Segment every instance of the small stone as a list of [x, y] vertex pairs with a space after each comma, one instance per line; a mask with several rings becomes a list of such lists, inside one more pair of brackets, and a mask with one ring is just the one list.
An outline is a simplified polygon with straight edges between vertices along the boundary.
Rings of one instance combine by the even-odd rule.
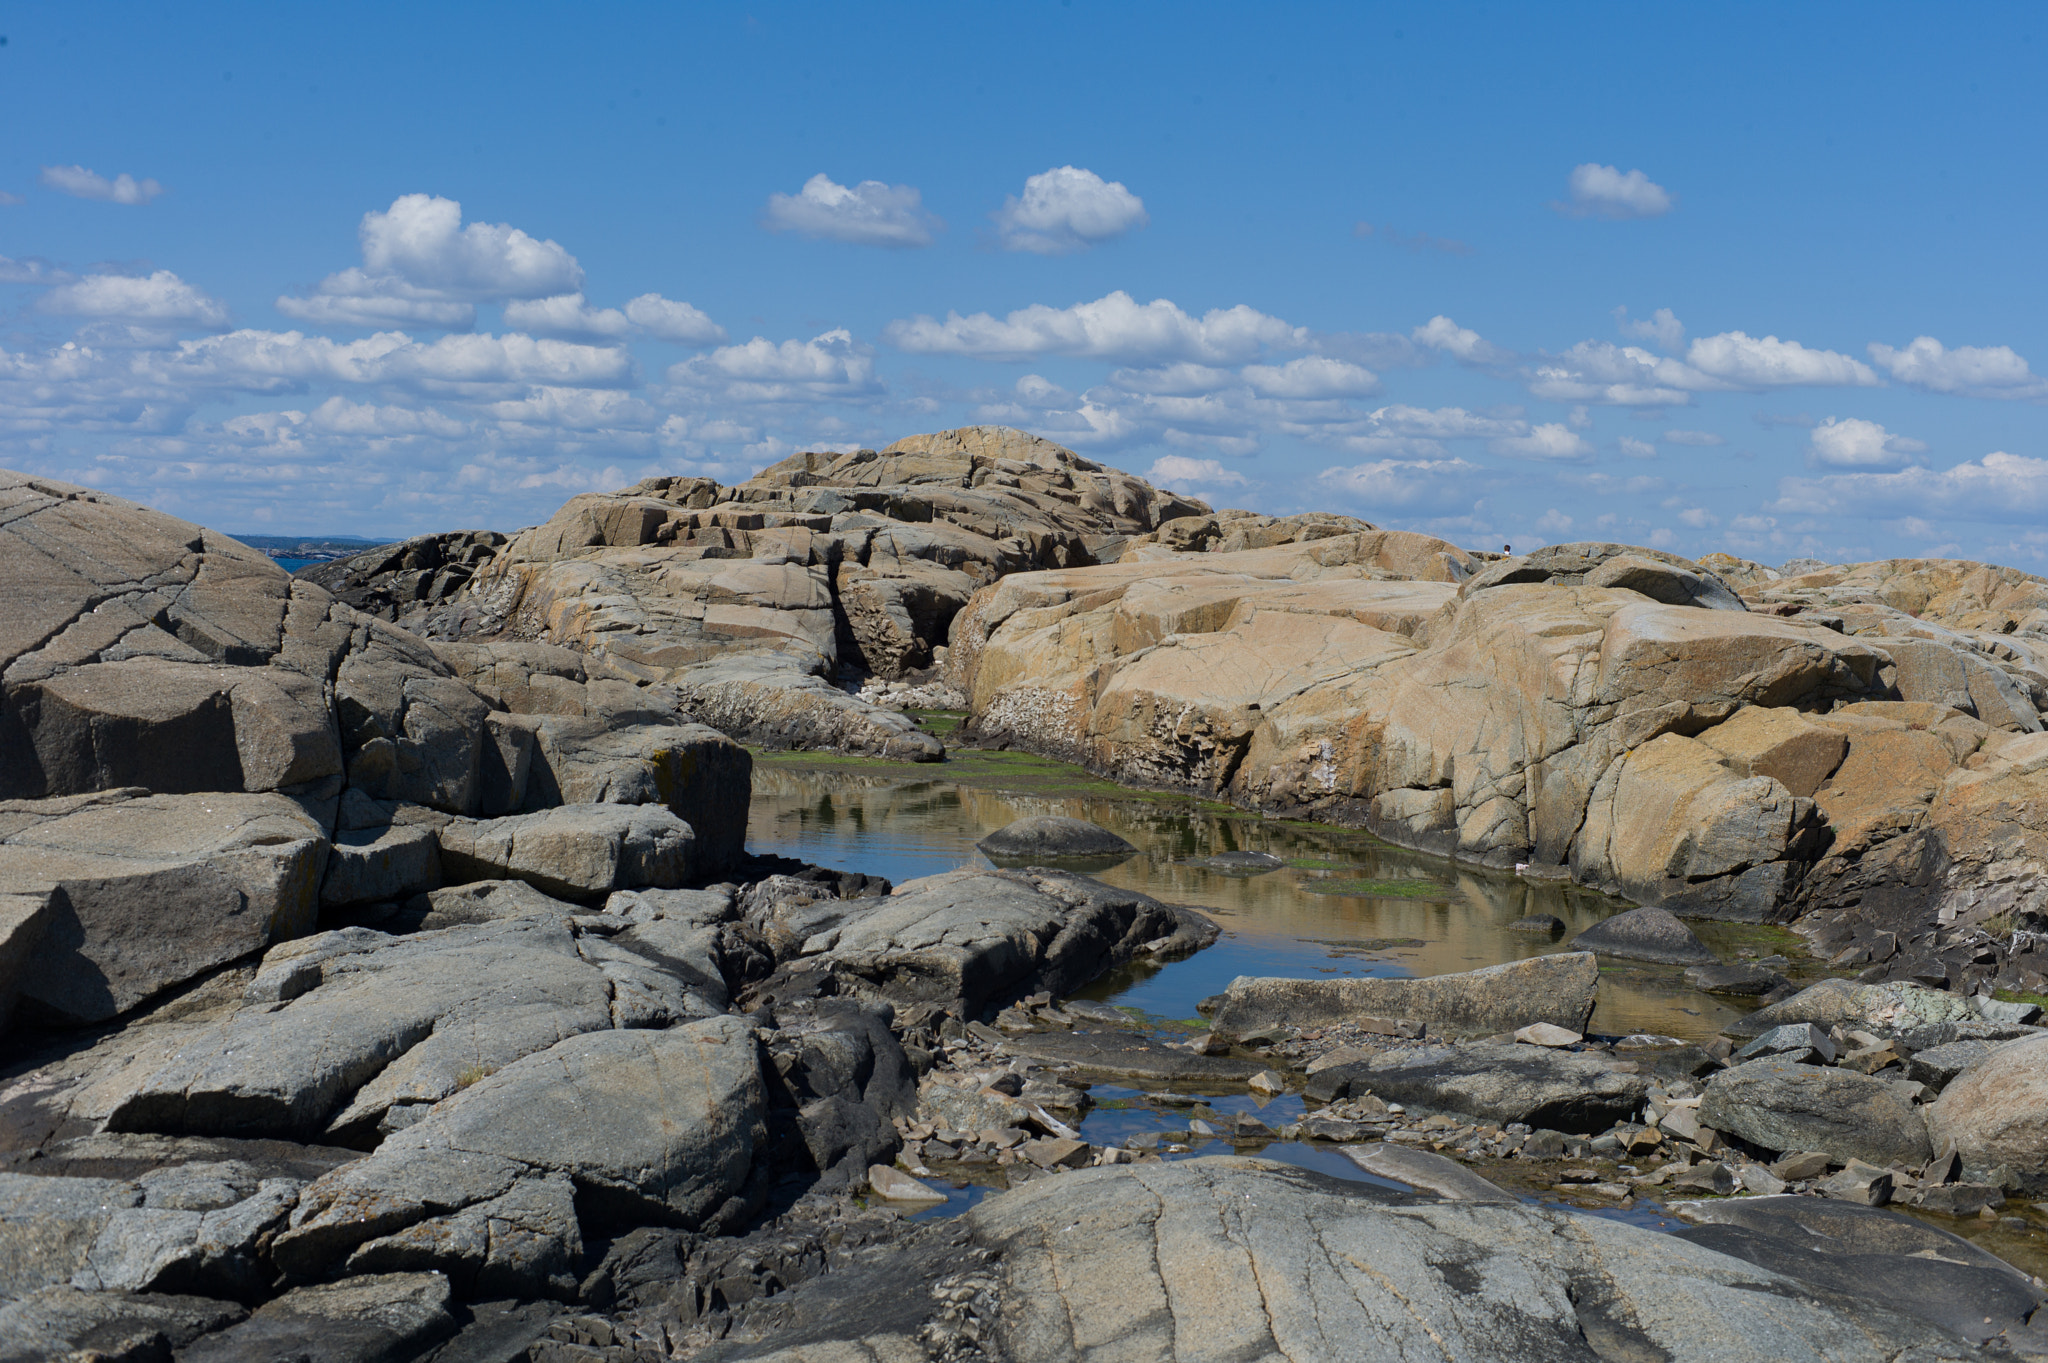
[[869, 1187], [879, 1196], [892, 1201], [919, 1202], [943, 1202], [947, 1196], [906, 1173], [893, 1167], [876, 1164], [870, 1167], [868, 1174]]
[[1832, 1063], [1837, 1052], [1835, 1043], [1825, 1030], [1809, 1022], [1786, 1024], [1768, 1030], [1734, 1053], [1732, 1058], [1737, 1063], [1766, 1056], [1783, 1055], [1809, 1049], [1818, 1054], [1824, 1063]]
[[1663, 1115], [1658, 1124], [1665, 1131], [1684, 1140], [1694, 1140], [1701, 1130], [1697, 1106], [1681, 1106], [1672, 1108]]
[[1669, 1186], [1675, 1189], [1696, 1190], [1722, 1196], [1731, 1195], [1738, 1187], [1737, 1177], [1726, 1165], [1718, 1162], [1707, 1162], [1693, 1167], [1671, 1178]]
[[1220, 1134], [1217, 1128], [1202, 1119], [1194, 1119], [1189, 1122], [1189, 1132], [1193, 1135], [1201, 1137], [1213, 1137]]
[[1514, 1040], [1519, 1043], [1554, 1048], [1575, 1045], [1583, 1040], [1582, 1035], [1563, 1027], [1548, 1023], [1538, 1022], [1523, 1027], [1514, 1033]]
[[1559, 1158], [1565, 1153], [1565, 1142], [1563, 1134], [1549, 1129], [1532, 1133], [1524, 1142], [1519, 1152], [1523, 1158]]
[[1091, 1157], [1091, 1148], [1086, 1141], [1058, 1138], [1044, 1138], [1029, 1142], [1022, 1147], [1023, 1154], [1033, 1163], [1047, 1170], [1059, 1167], [1077, 1168], [1087, 1164]]
[[1852, 1159], [1842, 1171], [1820, 1183], [1816, 1190], [1824, 1196], [1874, 1207], [1885, 1205], [1891, 1198], [1894, 1182], [1892, 1171]]
[[1213, 1032], [1202, 1032], [1195, 1035], [1179, 1045], [1183, 1049], [1198, 1055], [1211, 1056], [1227, 1055], [1230, 1048], [1229, 1040]]
[[1769, 1173], [1790, 1183], [1823, 1177], [1827, 1173], [1833, 1162], [1826, 1153], [1814, 1151], [1790, 1152], [1768, 1166]]
[[1262, 1070], [1252, 1076], [1247, 1082], [1250, 1089], [1255, 1093], [1271, 1096], [1286, 1092], [1286, 1082], [1283, 1076], [1271, 1070]]
[[1959, 1217], [1978, 1215], [1986, 1210], [2001, 1207], [2005, 1200], [2002, 1190], [1989, 1184], [1955, 1183], [1920, 1188], [1915, 1190], [1910, 1200], [1911, 1204], [1924, 1210]]
[[1356, 1047], [1340, 1047], [1323, 1054], [1308, 1062], [1304, 1069], [1305, 1073], [1312, 1076], [1325, 1069], [1341, 1065], [1367, 1062], [1374, 1058], [1375, 1052]]
[[1656, 1150], [1664, 1143], [1664, 1135], [1654, 1127], [1643, 1127], [1630, 1135], [1627, 1142], [1627, 1148], [1631, 1154], [1641, 1154]]
[[1765, 1167], [1755, 1163], [1744, 1163], [1735, 1171], [1743, 1188], [1750, 1193], [1765, 1195], [1783, 1194], [1788, 1184], [1773, 1174]]

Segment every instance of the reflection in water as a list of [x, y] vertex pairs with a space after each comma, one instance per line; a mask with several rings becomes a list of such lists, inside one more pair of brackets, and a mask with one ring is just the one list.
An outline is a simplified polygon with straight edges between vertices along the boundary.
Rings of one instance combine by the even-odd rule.
[[[888, 772], [775, 760], [755, 765], [748, 838], [751, 849], [904, 881], [951, 870], [990, 865], [973, 844], [1021, 816], [1052, 814], [1087, 819], [1130, 840], [1141, 854], [1098, 874], [1106, 882], [1205, 910], [1226, 930], [1219, 944], [1183, 962], [1134, 969], [1092, 986], [1085, 994], [1170, 1018], [1193, 1019], [1197, 999], [1221, 991], [1236, 975], [1399, 977], [1457, 972], [1565, 949], [1572, 935], [1628, 905], [1559, 881], [1534, 882], [1394, 847], [1361, 832], [1260, 816], [1191, 801], [1023, 794]], [[1604, 960], [1594, 1030], [1607, 1033], [1648, 1031], [1694, 1039], [1713, 1037], [1744, 1009], [1685, 987], [1681, 969]], [[1266, 852], [1287, 864], [1263, 873], [1193, 864], [1226, 852]], [[1694, 925], [1708, 945], [1730, 960], [1742, 930], [1704, 922]], [[1553, 914], [1567, 925], [1558, 937], [1508, 930], [1507, 924], [1534, 914]]]

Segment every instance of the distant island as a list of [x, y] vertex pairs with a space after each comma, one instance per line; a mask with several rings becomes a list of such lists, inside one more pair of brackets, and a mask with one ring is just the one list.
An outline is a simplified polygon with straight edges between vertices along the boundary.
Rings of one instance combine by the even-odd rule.
[[342, 536], [305, 536], [235, 535], [237, 540], [275, 560], [284, 561], [294, 568], [309, 563], [330, 561], [349, 557], [393, 540]]

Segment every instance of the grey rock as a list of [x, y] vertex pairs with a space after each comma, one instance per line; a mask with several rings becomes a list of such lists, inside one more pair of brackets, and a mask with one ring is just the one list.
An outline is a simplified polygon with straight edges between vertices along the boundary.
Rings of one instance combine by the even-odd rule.
[[744, 748], [709, 726], [671, 722], [622, 724], [610, 715], [590, 716], [541, 715], [532, 720], [535, 744], [524, 802], [529, 811], [557, 805], [593, 804], [662, 805], [691, 826], [696, 835], [696, 860], [700, 871], [721, 870], [744, 855], [745, 817], [750, 797], [752, 760]]
[[176, 1203], [192, 1201], [190, 1184], [166, 1206], [159, 1204], [158, 1192], [145, 1177], [146, 1206], [115, 1211], [70, 1281], [83, 1290], [120, 1290], [186, 1293], [248, 1300], [263, 1294], [273, 1277], [263, 1262], [259, 1242], [266, 1233], [281, 1226], [304, 1185], [296, 1179], [264, 1179], [250, 1194], [231, 1203], [201, 1210], [181, 1208]]
[[1784, 976], [1771, 969], [1751, 963], [1723, 964], [1716, 963], [1696, 966], [1686, 971], [1685, 980], [1689, 986], [1702, 992], [1737, 997], [1751, 997], [1763, 995], [1790, 983]]
[[1972, 1019], [1976, 1016], [1963, 996], [1902, 981], [1867, 984], [1828, 978], [1783, 1000], [1736, 1019], [1725, 1029], [1734, 1035], [1754, 1037], [1782, 1024], [1812, 1022], [1827, 1030], [1836, 1027], [1903, 1032], [1928, 1025]]
[[1975, 995], [1970, 1000], [1971, 1006], [1979, 1016], [1990, 1022], [2020, 1025], [2036, 1024], [2043, 1011], [2040, 1005], [2026, 1002], [2001, 1000], [1983, 995]]
[[1734, 1052], [1732, 1059], [1739, 1062], [1768, 1056], [1812, 1053], [1822, 1063], [1832, 1063], [1836, 1056], [1836, 1047], [1828, 1032], [1811, 1023], [1788, 1023], [1774, 1028], [1756, 1037]]
[[1711, 573], [1694, 565], [1682, 565], [1649, 558], [1638, 552], [1612, 556], [1584, 575], [1585, 586], [1622, 588], [1635, 591], [1665, 604], [1744, 612], [1747, 608], [1738, 596]]
[[21, 969], [18, 1019], [68, 1025], [105, 1020], [172, 986], [313, 928], [318, 880], [328, 850], [325, 832], [292, 801], [278, 794], [148, 795], [135, 789], [45, 800], [0, 802], [0, 888], [48, 896], [50, 907], [40, 941]]
[[1610, 917], [1581, 932], [1571, 943], [1575, 948], [1615, 957], [1661, 963], [1690, 965], [1714, 963], [1714, 956], [1685, 924], [1662, 907], [1646, 906]]
[[1858, 1158], [1882, 1165], [1898, 1161], [1918, 1166], [1931, 1156], [1926, 1125], [1915, 1107], [1884, 1082], [1850, 1071], [1800, 1064], [1779, 1056], [1751, 1061], [1714, 1074], [1706, 1086], [1698, 1113], [1702, 1123], [1772, 1151], [1822, 1151], [1839, 1160]]
[[1602, 1052], [1572, 1052], [1525, 1045], [1481, 1042], [1458, 1045], [1431, 1045], [1387, 1051], [1366, 1063], [1331, 1067], [1314, 1076], [1306, 1090], [1314, 1098], [1372, 1095], [1414, 1109], [1450, 1112], [1503, 1125], [1514, 1121], [1565, 1132], [1597, 1132], [1640, 1111], [1647, 1092], [1647, 1080]]
[[1053, 862], [1069, 859], [1126, 858], [1136, 853], [1137, 848], [1121, 837], [1088, 821], [1062, 816], [1026, 816], [984, 837], [975, 845], [988, 856], [1010, 863]]
[[450, 1282], [440, 1273], [422, 1272], [355, 1277], [339, 1282], [296, 1287], [257, 1309], [246, 1320], [197, 1341], [180, 1355], [180, 1363], [273, 1363], [286, 1359], [317, 1363], [399, 1363], [419, 1357], [432, 1343], [456, 1332], [457, 1322], [448, 1309], [451, 1299]]
[[48, 891], [30, 892], [0, 892], [0, 1036], [4, 1036], [14, 1008], [22, 973], [30, 956], [39, 945], [48, 923], [51, 895]]
[[1431, 1035], [1486, 1035], [1512, 1031], [1531, 1022], [1549, 1022], [1584, 1034], [1592, 1009], [1598, 977], [1597, 961], [1590, 951], [1541, 956], [1474, 971], [1415, 979], [1303, 980], [1243, 977], [1233, 980], [1211, 1021], [1215, 1032], [1235, 1038], [1272, 1026], [1323, 1027], [1367, 1017], [1398, 1017], [1426, 1022]]
[[422, 634], [431, 632], [436, 611], [457, 596], [476, 572], [503, 548], [507, 536], [488, 530], [465, 530], [424, 535], [370, 549], [346, 558], [309, 565], [294, 575], [300, 580], [318, 585], [358, 611]]
[[1427, 1191], [1451, 1201], [1514, 1203], [1515, 1197], [1452, 1159], [1408, 1145], [1375, 1142], [1342, 1146], [1342, 1153], [1366, 1172]]
[[775, 1010], [776, 1029], [763, 1033], [771, 1138], [784, 1152], [778, 1163], [815, 1177], [814, 1188], [830, 1190], [857, 1187], [868, 1166], [893, 1154], [901, 1145], [893, 1123], [917, 1111], [920, 1084], [885, 1014], [842, 1000], [829, 999], [788, 1004]]
[[587, 911], [585, 907], [547, 895], [519, 880], [483, 880], [434, 890], [416, 897], [406, 906], [416, 929], [424, 931], [456, 926], [522, 918], [564, 921]]
[[77, 1177], [44, 1177], [0, 1172], [0, 1299], [21, 1296], [45, 1287], [66, 1283], [85, 1263], [92, 1248], [116, 1213], [141, 1205], [141, 1189], [126, 1181]]
[[1187, 1080], [1246, 1081], [1265, 1067], [1256, 1061], [1198, 1054], [1130, 1032], [1075, 1031], [1070, 1032], [1030, 1033], [1005, 1038], [1002, 1051], [1073, 1068], [1084, 1073], [1158, 1081]]
[[0, 1299], [0, 1358], [26, 1360], [52, 1358], [146, 1359], [167, 1357], [166, 1350], [176, 1350], [246, 1317], [246, 1310], [234, 1302], [190, 1296], [85, 1291], [62, 1285], [43, 1288], [12, 1300]]
[[2037, 1036], [2000, 1045], [1955, 1076], [1926, 1110], [1929, 1135], [1937, 1147], [1953, 1142], [1966, 1178], [2020, 1189], [2034, 1196], [2048, 1191], [2048, 1036]]
[[456, 820], [439, 831], [443, 869], [450, 880], [519, 879], [557, 897], [588, 900], [623, 888], [680, 886], [693, 875], [695, 834], [690, 827], [663, 806], [598, 804], [565, 806], [534, 813], [480, 821]]
[[1678, 1208], [1691, 1220], [1706, 1223], [1677, 1231], [1677, 1238], [1739, 1258], [1826, 1292], [1870, 1298], [1974, 1342], [1992, 1339], [2024, 1318], [2044, 1296], [2020, 1271], [1959, 1237], [1909, 1217], [1882, 1210], [1794, 1196], [1769, 1196], [1716, 1202], [1687, 1203]]
[[426, 1271], [446, 1274], [453, 1292], [470, 1299], [517, 1297], [574, 1300], [584, 1243], [576, 1213], [574, 1183], [564, 1175], [518, 1178], [504, 1193], [364, 1243], [349, 1256], [345, 1266], [350, 1275]]
[[[1076, 1171], [988, 1198], [953, 1224], [930, 1227], [894, 1251], [807, 1283], [749, 1321], [754, 1338], [715, 1345], [698, 1355], [706, 1361], [915, 1358], [931, 1343], [980, 1339], [988, 1352], [1011, 1358], [1064, 1359], [1092, 1356], [1097, 1340], [1137, 1358], [1229, 1357], [1531, 1359], [1656, 1358], [1685, 1363], [1727, 1358], [1964, 1359], [1973, 1351], [1951, 1334], [1872, 1299], [1816, 1289], [1744, 1261], [1610, 1219], [1523, 1205], [1418, 1200], [1256, 1159], [1219, 1158]], [[1201, 1265], [1198, 1291], [1178, 1266]]]
[[1916, 1051], [1907, 1057], [1905, 1067], [1907, 1077], [1937, 1091], [1946, 1087], [1957, 1075], [1995, 1050], [2000, 1043], [1980, 1040], [1961, 1040]]
[[906, 883], [885, 899], [856, 901], [864, 910], [844, 920], [830, 949], [800, 961], [802, 969], [836, 979], [839, 993], [901, 1005], [930, 1002], [950, 1005], [971, 1019], [1010, 999], [1041, 991], [1062, 995], [1135, 958], [1168, 961], [1212, 942], [1219, 930], [1201, 915], [1081, 876], [1058, 872], [962, 871]]
[[320, 890], [323, 906], [344, 906], [383, 900], [402, 900], [438, 885], [440, 877], [439, 845], [433, 828], [418, 825], [388, 825], [384, 827], [335, 832]]
[[1269, 853], [1256, 851], [1234, 850], [1220, 853], [1195, 861], [1190, 864], [1230, 874], [1255, 875], [1282, 868], [1287, 864], [1284, 859]]
[[[446, 1219], [510, 1193], [518, 1183], [560, 1175], [575, 1183], [579, 1213], [611, 1220], [716, 1229], [746, 1214], [760, 1194], [754, 1154], [764, 1141], [765, 1097], [756, 1041], [745, 1021], [723, 1016], [662, 1031], [607, 1031], [572, 1037], [486, 1076], [438, 1105], [428, 1116], [386, 1139], [374, 1153], [309, 1185], [272, 1252], [281, 1269], [310, 1276], [330, 1271], [371, 1241], [406, 1232], [415, 1246], [446, 1245], [450, 1263], [459, 1267], [475, 1261]], [[521, 1261], [542, 1266], [552, 1261], [536, 1248]]]

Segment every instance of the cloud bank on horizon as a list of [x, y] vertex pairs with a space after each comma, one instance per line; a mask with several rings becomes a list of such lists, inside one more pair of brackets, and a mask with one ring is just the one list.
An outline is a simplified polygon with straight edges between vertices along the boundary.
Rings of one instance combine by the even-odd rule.
[[[1031, 150], [939, 159], [889, 154], [885, 139], [835, 129], [828, 157], [800, 151], [743, 171], [698, 171], [689, 216], [650, 226], [604, 209], [609, 190], [563, 168], [584, 209], [566, 215], [458, 164], [406, 168], [401, 185], [307, 216], [290, 249], [239, 254], [200, 238], [246, 228], [246, 204], [186, 161], [157, 162], [105, 135], [87, 146], [46, 120], [26, 142], [40, 160], [28, 194], [2, 198], [0, 464], [100, 486], [221, 527], [402, 533], [543, 519], [568, 494], [679, 472], [736, 480], [798, 448], [850, 449], [948, 425], [1013, 424], [1176, 488], [1271, 512], [1339, 509], [1477, 546], [1598, 537], [1766, 559], [1968, 554], [2025, 563], [2048, 559], [2048, 379], [2031, 368], [2042, 321], [2001, 297], [1968, 310], [1886, 304], [1883, 288], [1788, 305], [1801, 283], [1752, 284], [1756, 248], [1717, 246], [1737, 213], [1729, 168], [1631, 128], [1624, 153], [1568, 153], [1521, 171], [1563, 198], [1429, 178], [1394, 194], [1368, 178], [1294, 200], [1248, 169], [1101, 140], [1068, 120], [1061, 138], [1034, 128]], [[1007, 123], [989, 104], [952, 106], [960, 147]], [[1293, 136], [1342, 140], [1271, 98], [1260, 118], [1309, 123]], [[109, 178], [84, 163], [144, 166], [181, 187], [129, 170]], [[1457, 237], [1387, 227], [1430, 221]]]

